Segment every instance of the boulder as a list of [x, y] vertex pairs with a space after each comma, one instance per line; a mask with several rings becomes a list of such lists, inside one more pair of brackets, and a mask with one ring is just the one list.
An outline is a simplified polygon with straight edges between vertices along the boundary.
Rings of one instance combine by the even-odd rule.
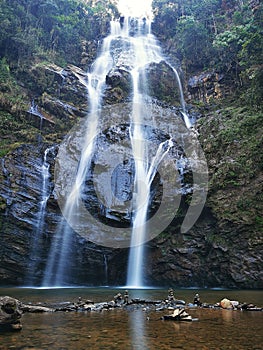
[[230, 300], [226, 298], [222, 299], [220, 302], [220, 306], [225, 309], [232, 309], [233, 307], [233, 306]]
[[5, 297], [0, 297], [0, 329], [9, 330], [21, 330], [22, 328], [20, 321], [22, 315], [21, 304], [17, 299], [12, 298], [8, 296], [3, 296]]

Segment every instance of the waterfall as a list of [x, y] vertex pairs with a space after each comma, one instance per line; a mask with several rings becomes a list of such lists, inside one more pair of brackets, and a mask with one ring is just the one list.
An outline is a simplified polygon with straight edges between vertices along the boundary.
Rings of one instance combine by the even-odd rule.
[[[81, 79], [81, 82], [87, 87], [89, 111], [86, 123], [86, 134], [84, 138], [84, 142], [77, 172], [75, 180], [65, 204], [64, 211], [64, 216], [71, 222], [78, 220], [78, 210], [82, 187], [90, 167], [90, 163], [93, 155], [95, 143], [95, 138], [98, 132], [100, 116], [101, 101], [105, 85], [105, 79], [106, 75], [113, 66], [113, 61], [110, 54], [111, 43], [118, 33], [119, 23], [111, 21], [111, 34], [103, 40], [101, 48], [101, 53], [91, 67], [91, 71], [87, 73], [87, 80]], [[69, 268], [70, 250], [72, 243], [72, 229], [64, 218], [57, 227], [49, 254], [42, 284], [44, 286], [60, 286], [68, 283], [67, 278], [69, 274]]]
[[47, 160], [49, 153], [54, 151], [55, 147], [56, 146], [52, 146], [52, 147], [47, 148], [44, 153], [43, 163], [41, 168], [42, 184], [42, 191], [41, 189], [42, 196], [42, 200], [40, 201], [40, 205], [37, 222], [38, 220], [38, 232], [41, 233], [43, 232], [45, 221], [45, 214], [48, 198], [49, 200], [50, 194], [50, 184], [49, 186], [50, 171], [49, 173], [50, 166], [49, 162]]
[[103, 254], [103, 261], [105, 280], [105, 284], [107, 287], [108, 283], [108, 259], [106, 254]]
[[85, 124], [86, 133], [83, 138], [82, 149], [75, 177], [62, 211], [65, 217], [58, 226], [48, 257], [43, 282], [43, 286], [65, 285], [70, 272], [70, 253], [73, 236], [71, 227], [77, 226], [82, 199], [83, 189], [87, 176], [91, 170], [91, 163], [96, 150], [96, 138], [101, 130], [101, 112], [105, 87], [106, 77], [112, 69], [124, 66], [130, 74], [132, 82], [132, 109], [130, 115], [130, 121], [129, 133], [135, 168], [132, 205], [132, 229], [127, 277], [127, 286], [144, 287], [143, 269], [144, 244], [147, 239], [147, 220], [149, 208], [151, 186], [157, 172], [158, 167], [169, 151], [173, 144], [171, 139], [161, 142], [154, 151], [149, 145], [147, 126], [154, 125], [151, 107], [149, 89], [147, 78], [146, 69], [149, 64], [164, 61], [168, 64], [173, 72], [178, 83], [182, 113], [187, 127], [191, 125], [186, 112], [181, 83], [177, 70], [167, 62], [155, 38], [151, 33], [151, 16], [147, 14], [147, 17], [133, 18], [126, 16], [120, 21], [111, 21], [111, 33], [103, 40], [100, 53], [87, 74], [87, 78], [81, 80], [87, 89], [89, 112]]
[[[147, 122], [144, 116], [147, 114], [147, 120], [151, 115], [151, 111], [147, 102], [148, 98], [148, 88], [144, 70], [149, 63], [158, 63], [165, 59], [161, 53], [161, 49], [158, 45], [154, 37], [150, 32], [150, 21], [143, 20], [139, 21], [137, 36], [133, 37], [131, 41], [134, 47], [135, 64], [131, 72], [133, 83], [133, 108], [131, 122], [130, 135], [135, 165], [135, 181], [134, 186], [135, 190], [134, 197], [134, 213], [132, 229], [132, 235], [128, 262], [127, 281], [127, 286], [132, 287], [144, 287], [143, 272], [144, 244], [147, 234], [147, 214], [149, 205], [151, 184], [159, 164], [169, 150], [172, 145], [172, 140], [166, 141], [166, 148], [163, 143], [160, 144], [155, 156], [150, 157], [148, 149], [148, 143], [144, 127]], [[175, 75], [179, 88], [182, 112], [186, 126], [188, 129], [191, 125], [186, 112], [181, 82], [178, 73], [175, 68], [170, 65]], [[141, 30], [145, 25], [148, 30], [144, 31]]]
[[41, 132], [42, 131], [43, 119], [44, 117], [40, 112], [38, 108], [38, 105], [34, 102], [36, 101], [32, 100], [31, 105], [27, 112], [31, 114], [40, 118], [40, 124], [39, 128]]
[[28, 271], [28, 277], [26, 280], [26, 284], [31, 285], [34, 283], [36, 273], [38, 269], [39, 259], [40, 252], [42, 247], [40, 241], [43, 235], [46, 222], [45, 223], [46, 210], [47, 202], [50, 196], [51, 192], [49, 179], [50, 177], [50, 165], [48, 161], [48, 155], [55, 150], [55, 146], [47, 148], [44, 153], [43, 162], [41, 168], [40, 166], [40, 171], [42, 183], [41, 192], [41, 198], [37, 215], [36, 220], [36, 227], [31, 245], [30, 259], [30, 265]]

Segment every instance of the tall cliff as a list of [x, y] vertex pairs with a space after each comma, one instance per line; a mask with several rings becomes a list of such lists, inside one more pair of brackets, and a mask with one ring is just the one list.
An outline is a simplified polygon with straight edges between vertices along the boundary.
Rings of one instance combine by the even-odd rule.
[[[147, 254], [143, 268], [149, 284], [159, 285], [248, 288], [262, 288], [262, 153], [262, 116], [258, 104], [254, 108], [243, 103], [245, 91], [239, 86], [240, 80], [233, 75], [233, 66], [229, 72], [223, 67], [205, 70], [199, 63], [196, 67], [191, 60], [186, 60], [187, 54], [179, 50], [172, 37], [167, 37], [171, 22], [164, 28], [165, 19], [164, 12], [155, 15], [159, 22], [155, 23], [155, 29], [172, 61], [178, 62], [178, 57], [184, 61], [181, 69], [189, 113], [196, 119], [195, 132], [206, 156], [209, 172], [209, 188], [207, 200], [200, 218], [191, 230], [182, 235], [180, 225], [187, 208], [187, 196], [183, 200], [181, 210], [170, 226], [156, 238], [147, 244]], [[108, 18], [104, 18], [103, 26], [95, 26], [93, 35], [90, 27], [89, 38], [85, 43], [80, 37], [78, 48], [79, 55], [75, 62], [67, 55], [67, 63], [59, 59], [48, 63], [43, 61], [38, 51], [37, 59], [27, 60], [25, 46], [17, 51], [25, 63], [20, 67], [5, 46], [6, 57], [1, 57], [1, 80], [0, 103], [1, 126], [0, 219], [1, 240], [0, 255], [0, 285], [23, 285], [31, 283], [37, 285], [41, 283], [50, 246], [58, 224], [62, 216], [53, 192], [54, 182], [54, 167], [57, 149], [64, 137], [77, 122], [85, 119], [88, 108], [85, 87], [82, 82], [85, 77], [85, 71], [93, 61], [98, 44], [96, 38], [106, 36]], [[71, 265], [72, 284], [100, 285], [105, 284], [124, 284], [127, 264], [127, 249], [112, 249], [98, 246], [76, 235], [72, 246]], [[129, 77], [124, 70], [108, 74], [105, 100], [108, 105], [128, 101]], [[156, 99], [164, 100], [166, 105], [174, 107], [175, 96], [168, 93], [172, 88], [168, 70], [159, 80], [158, 68], [162, 73], [165, 67], [150, 67], [149, 71], [154, 93], [162, 85], [166, 90], [156, 95]], [[49, 174], [47, 190], [49, 195], [45, 211], [45, 229], [39, 234], [39, 211], [43, 193], [43, 178], [42, 174], [45, 150], [51, 147], [52, 151], [48, 153]], [[118, 137], [112, 132], [109, 137]], [[176, 14], [183, 10], [178, 7]], [[226, 9], [229, 21], [230, 12]]]

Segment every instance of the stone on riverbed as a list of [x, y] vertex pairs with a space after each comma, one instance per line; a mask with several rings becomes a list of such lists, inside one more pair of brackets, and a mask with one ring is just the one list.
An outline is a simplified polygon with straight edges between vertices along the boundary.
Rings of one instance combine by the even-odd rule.
[[22, 304], [21, 306], [21, 310], [24, 312], [36, 313], [49, 312], [53, 312], [56, 310], [54, 309], [49, 307], [39, 306], [34, 305]]
[[175, 309], [173, 313], [169, 315], [164, 315], [163, 318], [165, 320], [182, 321], [187, 321], [190, 322], [199, 320], [196, 318], [192, 318], [185, 310], [186, 309]]
[[0, 297], [0, 330], [11, 330], [18, 331], [22, 329], [22, 324], [21, 326], [20, 320], [22, 315], [21, 304], [18, 300], [7, 296], [3, 296], [5, 297]]

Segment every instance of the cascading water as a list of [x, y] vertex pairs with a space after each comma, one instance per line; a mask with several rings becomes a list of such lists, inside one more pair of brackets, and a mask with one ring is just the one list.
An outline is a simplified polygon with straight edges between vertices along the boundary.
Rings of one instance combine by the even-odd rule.
[[[150, 158], [147, 138], [145, 132], [146, 114], [148, 121], [151, 111], [147, 102], [148, 98], [148, 88], [145, 71], [146, 67], [151, 63], [158, 63], [163, 60], [165, 60], [157, 43], [150, 31], [151, 25], [150, 21], [144, 18], [140, 20], [137, 18], [138, 24], [137, 35], [130, 40], [134, 47], [135, 62], [133, 70], [131, 72], [133, 83], [133, 106], [130, 135], [132, 146], [135, 165], [135, 182], [134, 186], [135, 190], [133, 227], [129, 257], [128, 262], [127, 286], [136, 288], [144, 286], [143, 275], [143, 269], [144, 245], [147, 227], [146, 223], [150, 197], [151, 185], [157, 170], [159, 164], [172, 145], [172, 141], [165, 142], [166, 148], [162, 142], [159, 146], [156, 155]], [[190, 122], [186, 113], [181, 82], [178, 74], [175, 68], [171, 67], [177, 80], [180, 93], [180, 97], [182, 108], [182, 113], [187, 127], [191, 126]]]
[[48, 157], [49, 153], [54, 151], [55, 147], [53, 146], [48, 148], [47, 148], [44, 153], [43, 163], [41, 168], [42, 182], [42, 199], [40, 202], [40, 206], [37, 220], [38, 224], [38, 231], [40, 234], [43, 233], [43, 230], [45, 222], [45, 213], [48, 199], [49, 199], [51, 193], [50, 192], [50, 186], [49, 181], [50, 175], [49, 168], [50, 170], [50, 165], [48, 161]]
[[28, 277], [26, 281], [26, 285], [33, 285], [36, 273], [37, 269], [38, 271], [39, 258], [41, 246], [39, 242], [44, 232], [45, 222], [46, 209], [47, 203], [51, 193], [50, 182], [49, 180], [51, 175], [49, 169], [50, 171], [50, 164], [48, 161], [48, 157], [50, 153], [54, 152], [56, 146], [52, 146], [47, 148], [44, 153], [43, 163], [40, 169], [42, 183], [41, 194], [41, 198], [37, 215], [36, 222], [36, 228], [33, 240], [31, 243], [30, 264], [28, 273]]
[[[87, 74], [87, 80], [81, 79], [82, 83], [86, 86], [88, 93], [89, 107], [90, 109], [86, 123], [86, 134], [84, 138], [84, 143], [80, 159], [75, 181], [70, 194], [66, 201], [64, 210], [65, 216], [75, 220], [75, 216], [78, 212], [78, 206], [81, 194], [81, 189], [86, 177], [87, 172], [90, 168], [90, 164], [94, 149], [94, 141], [97, 134], [100, 117], [100, 111], [102, 94], [105, 86], [105, 76], [112, 67], [113, 63], [110, 53], [111, 42], [115, 37], [116, 27], [115, 22], [111, 22], [111, 34], [103, 40], [100, 57], [93, 64], [91, 72]], [[72, 242], [72, 230], [67, 223], [66, 220], [62, 220], [55, 235], [47, 262], [42, 285], [45, 286], [58, 286], [66, 284], [65, 275], [65, 271], [68, 267], [69, 249]]]
[[104, 272], [105, 278], [104, 276], [105, 280], [105, 284], [107, 287], [108, 283], [108, 260], [106, 255], [104, 254], [103, 253], [103, 258]]
[[28, 113], [29, 113], [40, 118], [40, 124], [39, 128], [41, 132], [42, 129], [43, 121], [43, 116], [38, 109], [38, 106], [36, 105], [34, 99], [31, 103], [31, 105], [28, 111]]
[[[142, 270], [146, 232], [147, 228], [146, 224], [150, 199], [150, 189], [158, 167], [173, 144], [171, 140], [161, 142], [154, 155], [149, 149], [146, 125], [152, 125], [152, 117], [148, 83], [146, 76], [146, 68], [149, 64], [164, 61], [170, 66], [178, 83], [183, 116], [187, 127], [191, 125], [187, 116], [180, 79], [176, 69], [167, 63], [155, 38], [151, 33], [151, 16], [140, 18], [131, 18], [127, 16], [120, 21], [111, 21], [111, 34], [103, 40], [100, 54], [93, 64], [91, 72], [87, 74], [87, 79], [80, 78], [87, 88], [89, 104], [89, 112], [86, 122], [86, 134], [83, 139], [83, 145], [75, 179], [63, 209], [64, 216], [72, 223], [78, 221], [78, 208], [81, 201], [82, 192], [86, 177], [90, 170], [91, 164], [95, 151], [96, 137], [100, 131], [100, 123], [102, 102], [105, 85], [106, 77], [112, 69], [124, 65], [131, 75], [133, 88], [132, 95], [132, 107], [129, 132], [135, 169], [134, 180], [132, 230], [128, 265], [127, 286], [141, 287], [145, 284]], [[72, 235], [72, 230], [64, 219], [60, 224], [54, 238], [48, 259], [42, 286], [66, 285], [65, 275], [66, 267], [68, 273], [68, 265]], [[116, 56], [116, 45], [118, 45], [118, 53]], [[114, 51], [112, 47], [114, 43]]]

